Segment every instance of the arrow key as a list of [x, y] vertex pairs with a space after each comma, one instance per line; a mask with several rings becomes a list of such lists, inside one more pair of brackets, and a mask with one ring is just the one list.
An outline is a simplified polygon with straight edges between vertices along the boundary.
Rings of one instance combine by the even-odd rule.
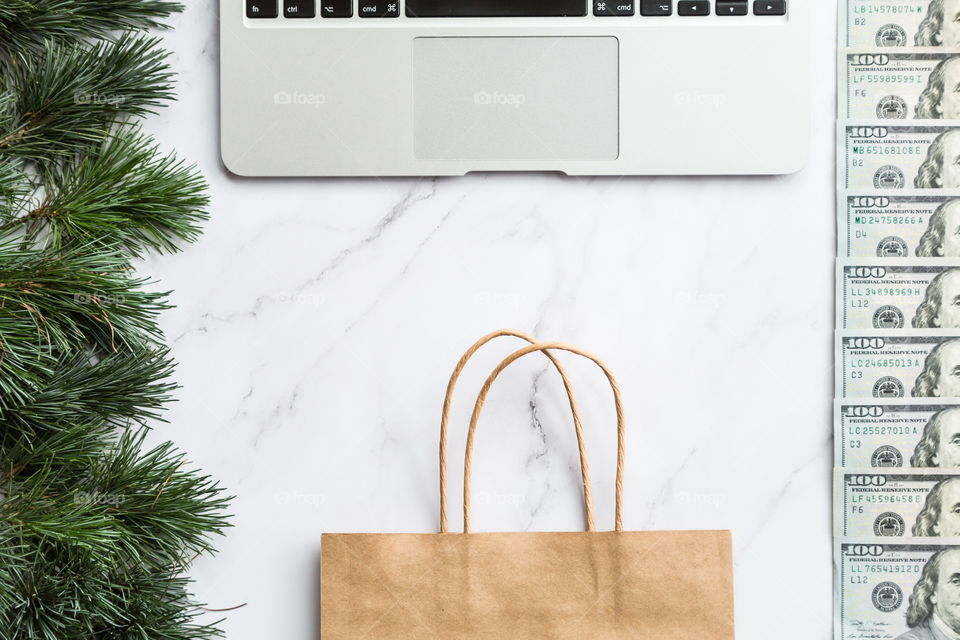
[[716, 7], [716, 14], [719, 16], [744, 16], [748, 14], [748, 4], [745, 0], [739, 1], [718, 0]]
[[678, 2], [677, 11], [679, 16], [696, 16], [701, 15], [705, 16], [710, 14], [710, 4], [709, 0], [682, 0]]
[[786, 0], [755, 0], [753, 9], [755, 15], [762, 16], [784, 16], [787, 12], [787, 4]]

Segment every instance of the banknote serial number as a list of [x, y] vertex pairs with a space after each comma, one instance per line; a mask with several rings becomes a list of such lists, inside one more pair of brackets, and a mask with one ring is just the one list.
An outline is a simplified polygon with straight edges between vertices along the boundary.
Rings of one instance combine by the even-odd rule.
[[885, 435], [914, 435], [919, 434], [919, 429], [915, 427], [899, 425], [873, 425], [869, 426], [857, 425], [848, 425], [846, 432], [850, 435], [862, 436]]
[[880, 564], [870, 561], [854, 560], [848, 568], [848, 573], [871, 574], [915, 574], [920, 572], [923, 565], [912, 562], [909, 564], [896, 564], [892, 562], [885, 564]]
[[880, 287], [882, 288], [866, 287], [862, 287], [850, 291], [851, 297], [864, 296], [904, 297], [921, 296], [924, 291], [920, 288]]
[[[876, 490], [865, 489], [861, 489], [853, 492], [849, 499], [850, 504], [895, 504], [899, 505], [908, 504], [920, 504], [926, 501], [927, 490], [922, 490], [921, 495], [911, 495], [906, 492], [918, 491], [914, 489], [900, 489], [905, 493], [898, 495], [889, 495], [886, 493], [872, 493]], [[863, 512], [854, 510], [854, 514]]]
[[853, 220], [855, 224], [868, 225], [884, 224], [885, 225], [906, 225], [910, 224], [923, 225], [927, 222], [915, 216], [891, 215], [856, 215]]
[[913, 75], [899, 74], [874, 74], [860, 73], [854, 75], [852, 79], [855, 84], [919, 84], [926, 81], [925, 75], [917, 74]]
[[923, 7], [919, 7], [910, 5], [888, 4], [884, 5], [874, 5], [858, 5], [853, 8], [852, 12], [856, 15], [868, 15], [875, 14], [886, 15], [895, 14], [899, 15], [912, 14], [919, 14], [923, 13]]
[[858, 358], [851, 361], [851, 366], [865, 369], [891, 367], [916, 367], [922, 364], [920, 359], [893, 358], [881, 359]]
[[888, 156], [892, 155], [901, 156], [905, 156], [922, 155], [922, 145], [907, 146], [893, 145], [854, 145], [851, 152], [856, 155], [879, 155]]

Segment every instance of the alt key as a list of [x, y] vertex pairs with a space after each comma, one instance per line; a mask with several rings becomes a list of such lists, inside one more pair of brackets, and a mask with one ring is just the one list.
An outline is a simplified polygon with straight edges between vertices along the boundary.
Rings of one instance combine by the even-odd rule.
[[350, 18], [353, 14], [353, 0], [321, 0], [320, 14], [322, 18]]

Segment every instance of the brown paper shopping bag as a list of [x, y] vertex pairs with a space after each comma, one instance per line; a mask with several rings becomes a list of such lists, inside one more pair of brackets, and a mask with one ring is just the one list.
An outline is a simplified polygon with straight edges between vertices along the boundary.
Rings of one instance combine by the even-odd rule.
[[[530, 638], [692, 640], [731, 640], [734, 636], [731, 541], [729, 532], [624, 532], [622, 522], [624, 419], [619, 389], [612, 374], [599, 359], [574, 347], [556, 343], [535, 343], [522, 333], [504, 331], [487, 336], [471, 348], [457, 366], [449, 386], [441, 423], [441, 534], [330, 534], [322, 536], [321, 571], [321, 640], [364, 639], [525, 639]], [[516, 359], [540, 350], [549, 356], [560, 373], [568, 394], [580, 448], [587, 533], [470, 533], [470, 474], [475, 431], [486, 396], [498, 375]], [[567, 376], [550, 351], [568, 351], [591, 359], [603, 370], [614, 392], [618, 426], [618, 461], [616, 487], [616, 524], [614, 532], [595, 532], [589, 479], [579, 413]], [[464, 474], [464, 534], [447, 533], [445, 456], [447, 416], [455, 383], [468, 358], [483, 344], [498, 335], [514, 335], [533, 343], [505, 359], [486, 380], [475, 406], [468, 433]]]

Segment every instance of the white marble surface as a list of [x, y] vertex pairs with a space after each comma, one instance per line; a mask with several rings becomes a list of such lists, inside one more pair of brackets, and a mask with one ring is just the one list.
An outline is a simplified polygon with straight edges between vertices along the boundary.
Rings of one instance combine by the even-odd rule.
[[[194, 1], [166, 38], [179, 79], [180, 101], [147, 123], [164, 146], [198, 162], [212, 184], [213, 216], [201, 241], [180, 255], [149, 260], [142, 269], [174, 292], [176, 308], [162, 319], [179, 364], [180, 399], [153, 437], [172, 439], [236, 495], [234, 525], [217, 556], [200, 558], [194, 570], [197, 595], [212, 607], [247, 606], [228, 614], [224, 627], [230, 640], [318, 638], [318, 546], [321, 532], [435, 532], [438, 518], [436, 454], [439, 410], [447, 377], [464, 348], [488, 330], [511, 326], [547, 339], [574, 342], [603, 356], [620, 378], [630, 419], [625, 523], [629, 529], [728, 528], [734, 531], [738, 637], [745, 640], [829, 638], [831, 625], [830, 505], [834, 222], [834, 2], [822, 3], [815, 36], [816, 77], [811, 165], [798, 175], [775, 178], [567, 179], [551, 175], [484, 175], [442, 180], [243, 180], [229, 176], [218, 161], [218, 28], [214, 0]], [[531, 359], [508, 372], [493, 394], [481, 425], [475, 468], [475, 527], [490, 530], [572, 530], [582, 527], [575, 448], [558, 381], [541, 360]], [[608, 393], [591, 367], [571, 362], [582, 400], [595, 480], [598, 523], [612, 526], [614, 427]], [[467, 372], [454, 411], [452, 494], [458, 496], [467, 412], [483, 376], [516, 342], [491, 346]], [[459, 525], [459, 501], [450, 505]]]

